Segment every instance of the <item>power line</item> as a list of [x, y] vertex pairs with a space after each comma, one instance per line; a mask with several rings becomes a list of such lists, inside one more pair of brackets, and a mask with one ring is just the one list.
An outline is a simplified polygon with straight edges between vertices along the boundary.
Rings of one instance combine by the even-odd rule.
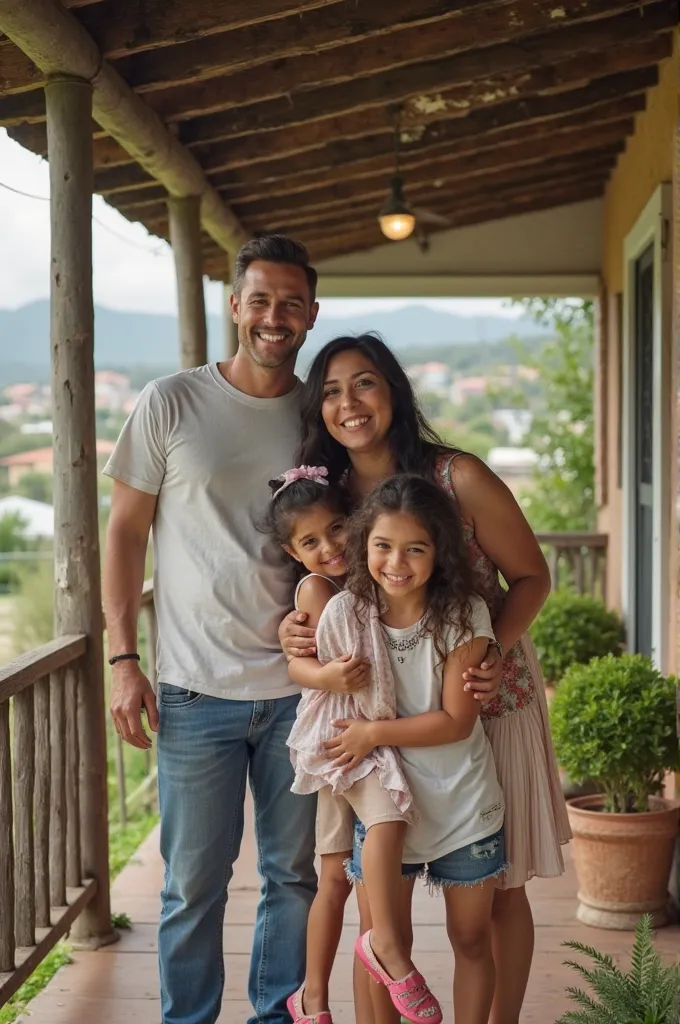
[[[162, 245], [154, 249], [149, 249], [143, 245], [118, 233], [93, 215], [92, 220], [100, 227], [117, 239], [139, 250], [155, 257], [163, 254], [164, 250]], [[45, 202], [49, 202], [49, 197], [40, 196], [17, 189], [5, 183], [0, 181], [0, 188], [4, 188], [8, 191], [26, 198]]]

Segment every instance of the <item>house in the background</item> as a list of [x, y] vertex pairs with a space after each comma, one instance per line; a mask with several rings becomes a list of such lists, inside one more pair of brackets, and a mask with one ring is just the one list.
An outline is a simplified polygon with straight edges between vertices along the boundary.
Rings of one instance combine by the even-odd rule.
[[516, 447], [496, 447], [489, 450], [486, 461], [489, 466], [506, 484], [515, 495], [528, 489], [531, 485], [533, 471], [537, 464], [538, 456], [532, 449]]
[[19, 516], [22, 522], [22, 532], [27, 539], [32, 540], [51, 539], [54, 534], [54, 510], [52, 505], [21, 496], [12, 495], [0, 498], [0, 519], [6, 516]]
[[407, 367], [408, 376], [420, 392], [438, 395], [444, 397], [448, 394], [451, 378], [451, 370], [445, 363], [437, 362], [411, 365]]
[[[52, 447], [45, 447], [4, 457], [0, 461], [0, 473], [4, 473], [9, 487], [16, 487], [25, 475], [34, 473], [48, 475], [52, 475], [54, 470], [54, 452]], [[106, 460], [113, 450], [115, 445], [110, 441], [99, 439], [96, 446], [98, 463]]]
[[94, 376], [95, 408], [99, 410], [107, 410], [111, 412], [118, 412], [129, 413], [134, 406], [139, 393], [132, 390], [129, 376], [110, 370], [96, 371]]

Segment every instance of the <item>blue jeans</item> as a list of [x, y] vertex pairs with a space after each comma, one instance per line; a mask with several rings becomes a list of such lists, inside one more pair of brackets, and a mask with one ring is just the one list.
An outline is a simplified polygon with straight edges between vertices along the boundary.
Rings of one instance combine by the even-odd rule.
[[224, 983], [222, 933], [228, 886], [243, 835], [245, 787], [248, 775], [254, 800], [258, 866], [263, 881], [257, 914], [248, 988], [254, 1012], [249, 1024], [290, 1024], [285, 1002], [304, 979], [307, 915], [317, 887], [314, 863], [316, 798], [291, 794], [293, 775], [286, 741], [295, 717], [298, 696], [258, 702], [234, 701], [197, 694], [169, 684], [159, 685], [158, 777], [161, 818], [161, 852], [166, 866], [159, 934], [162, 1024], [215, 1024], [219, 1014]]

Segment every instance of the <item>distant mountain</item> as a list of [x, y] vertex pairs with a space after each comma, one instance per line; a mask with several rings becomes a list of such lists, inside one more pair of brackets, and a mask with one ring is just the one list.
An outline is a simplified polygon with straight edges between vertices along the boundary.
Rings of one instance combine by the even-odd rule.
[[[336, 318], [324, 316], [322, 311], [314, 331], [309, 335], [299, 369], [304, 372], [311, 358], [330, 338], [343, 334], [355, 334], [368, 330], [378, 331], [398, 353], [414, 357], [415, 350], [448, 345], [494, 343], [514, 334], [526, 339], [542, 336], [547, 332], [527, 318], [511, 319], [498, 316], [468, 317], [431, 309], [426, 306], [412, 306], [393, 311], [379, 311], [358, 317]], [[175, 316], [117, 311], [98, 306], [95, 311], [95, 360], [98, 368], [150, 366], [167, 368], [169, 372], [177, 366], [177, 321]], [[44, 299], [13, 310], [0, 309], [0, 385], [27, 378], [35, 380], [49, 373], [49, 303]], [[208, 320], [210, 359], [221, 359], [223, 350], [221, 319], [212, 315]]]

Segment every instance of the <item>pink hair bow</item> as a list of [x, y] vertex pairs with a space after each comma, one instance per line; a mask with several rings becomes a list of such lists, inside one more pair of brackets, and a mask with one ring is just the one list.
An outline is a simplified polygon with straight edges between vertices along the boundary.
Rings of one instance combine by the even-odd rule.
[[272, 496], [272, 500], [282, 493], [285, 489], [293, 483], [299, 480], [310, 480], [323, 486], [329, 486], [328, 475], [328, 469], [324, 466], [306, 466], [302, 465], [288, 470], [279, 478], [282, 482], [281, 486], [276, 490]]

